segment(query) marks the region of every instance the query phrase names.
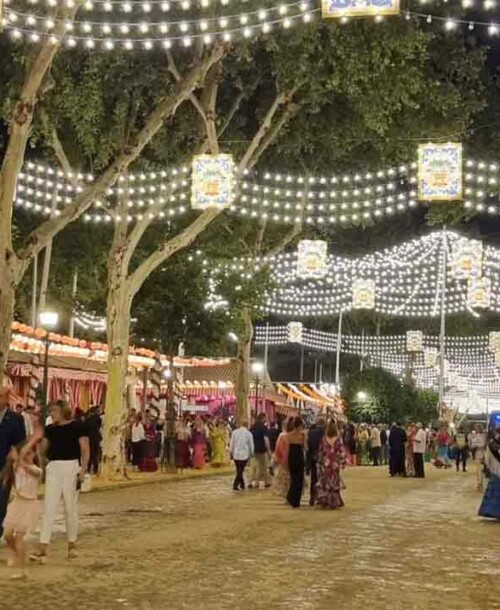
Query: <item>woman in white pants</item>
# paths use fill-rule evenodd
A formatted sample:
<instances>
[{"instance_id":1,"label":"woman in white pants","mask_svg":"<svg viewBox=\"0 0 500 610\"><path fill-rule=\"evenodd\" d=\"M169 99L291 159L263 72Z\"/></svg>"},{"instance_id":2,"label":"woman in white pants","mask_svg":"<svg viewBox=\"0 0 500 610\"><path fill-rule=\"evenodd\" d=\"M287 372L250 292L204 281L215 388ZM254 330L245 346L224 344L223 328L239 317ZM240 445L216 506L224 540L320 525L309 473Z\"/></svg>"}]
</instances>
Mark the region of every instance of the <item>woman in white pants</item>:
<instances>
[{"instance_id":1,"label":"woman in white pants","mask_svg":"<svg viewBox=\"0 0 500 610\"><path fill-rule=\"evenodd\" d=\"M68 546L68 558L73 559L77 557L76 543L77 539L78 519L77 511L78 491L87 469L89 457L89 441L87 429L83 422L72 420L72 410L66 401L57 401L50 404L49 411L53 422L46 427L43 442L43 448L48 462L46 470L44 508L39 551L29 558L45 564L48 547L50 542L55 518L62 498L64 509Z\"/></svg>"}]
</instances>

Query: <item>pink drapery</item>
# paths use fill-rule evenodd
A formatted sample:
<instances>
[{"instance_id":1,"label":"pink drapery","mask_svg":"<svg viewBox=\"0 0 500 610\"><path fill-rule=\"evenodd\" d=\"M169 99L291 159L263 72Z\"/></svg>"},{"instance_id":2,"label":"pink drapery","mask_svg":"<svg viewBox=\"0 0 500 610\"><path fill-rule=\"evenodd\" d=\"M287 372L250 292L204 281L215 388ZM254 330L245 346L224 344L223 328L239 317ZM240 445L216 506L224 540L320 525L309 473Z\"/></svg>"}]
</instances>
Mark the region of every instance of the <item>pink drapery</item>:
<instances>
[{"instance_id":1,"label":"pink drapery","mask_svg":"<svg viewBox=\"0 0 500 610\"><path fill-rule=\"evenodd\" d=\"M103 400L106 384L101 381L93 380L89 382L90 396L90 401L91 405L101 405Z\"/></svg>"}]
</instances>

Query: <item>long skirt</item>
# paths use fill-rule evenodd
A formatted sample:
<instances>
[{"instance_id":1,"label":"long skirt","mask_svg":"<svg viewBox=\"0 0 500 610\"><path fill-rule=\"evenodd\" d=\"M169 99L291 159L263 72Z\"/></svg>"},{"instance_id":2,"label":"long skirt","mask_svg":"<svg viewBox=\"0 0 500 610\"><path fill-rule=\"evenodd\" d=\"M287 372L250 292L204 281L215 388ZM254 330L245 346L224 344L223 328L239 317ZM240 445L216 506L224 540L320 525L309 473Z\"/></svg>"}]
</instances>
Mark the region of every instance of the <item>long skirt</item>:
<instances>
[{"instance_id":1,"label":"long skirt","mask_svg":"<svg viewBox=\"0 0 500 610\"><path fill-rule=\"evenodd\" d=\"M142 463L145 451L146 444L146 440L131 443L132 447L132 464L137 467L140 467L141 463Z\"/></svg>"},{"instance_id":2,"label":"long skirt","mask_svg":"<svg viewBox=\"0 0 500 610\"><path fill-rule=\"evenodd\" d=\"M483 517L498 519L500 519L500 477L493 474L491 474L478 514Z\"/></svg>"},{"instance_id":3,"label":"long skirt","mask_svg":"<svg viewBox=\"0 0 500 610\"><path fill-rule=\"evenodd\" d=\"M290 444L289 448L288 465L290 476L290 484L287 496L287 500L290 505L295 508L301 507L300 506L304 485L304 473L305 463L303 446L298 444Z\"/></svg>"},{"instance_id":4,"label":"long skirt","mask_svg":"<svg viewBox=\"0 0 500 610\"><path fill-rule=\"evenodd\" d=\"M206 447L205 443L195 443L193 447L194 447L193 454L193 464L194 468L198 469L202 469L205 465L205 457Z\"/></svg>"},{"instance_id":5,"label":"long skirt","mask_svg":"<svg viewBox=\"0 0 500 610\"><path fill-rule=\"evenodd\" d=\"M290 475L288 469L286 465L279 466L273 481L272 488L273 493L278 496L283 498L287 498L288 491L290 486Z\"/></svg>"},{"instance_id":6,"label":"long skirt","mask_svg":"<svg viewBox=\"0 0 500 610\"><path fill-rule=\"evenodd\" d=\"M145 454L141 462L139 467L141 471L148 472L154 472L157 470L158 466L156 458L156 438L145 441Z\"/></svg>"},{"instance_id":7,"label":"long skirt","mask_svg":"<svg viewBox=\"0 0 500 610\"><path fill-rule=\"evenodd\" d=\"M332 468L320 467L319 472L319 476L317 485L316 502L319 506L331 509L337 509L343 507L344 503L341 494L341 489L343 488L343 484L341 480L339 468Z\"/></svg>"},{"instance_id":8,"label":"long skirt","mask_svg":"<svg viewBox=\"0 0 500 610\"><path fill-rule=\"evenodd\" d=\"M185 440L176 439L176 452L175 456L176 462L176 467L181 469L188 468L190 465L191 460L189 446L189 441Z\"/></svg>"}]
</instances>

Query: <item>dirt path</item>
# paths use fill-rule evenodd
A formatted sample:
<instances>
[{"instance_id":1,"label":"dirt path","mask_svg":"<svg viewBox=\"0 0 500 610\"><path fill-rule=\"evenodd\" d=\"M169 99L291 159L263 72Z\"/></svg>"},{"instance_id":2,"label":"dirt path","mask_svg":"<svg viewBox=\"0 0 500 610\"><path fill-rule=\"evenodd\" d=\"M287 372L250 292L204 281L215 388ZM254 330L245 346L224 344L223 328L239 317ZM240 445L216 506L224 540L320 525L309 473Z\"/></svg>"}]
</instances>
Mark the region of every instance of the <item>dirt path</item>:
<instances>
[{"instance_id":1,"label":"dirt path","mask_svg":"<svg viewBox=\"0 0 500 610\"><path fill-rule=\"evenodd\" d=\"M96 493L81 497L81 558L68 566L64 556L64 540L58 535L49 565L32 568L28 582L14 585L8 580L9 570L0 566L0 610L49 610L70 609L99 610L132 609L149 610L226 610L295 609L306 610L336 609L405 610L459 610L500 609L500 524L484 522L475 517L480 496L474 489L473 475L429 469L426 481L390 479L384 469L362 468L347 470L346 508L332 513L306 508L294 512L265 490L233 495L228 476Z\"/></svg>"}]
</instances>

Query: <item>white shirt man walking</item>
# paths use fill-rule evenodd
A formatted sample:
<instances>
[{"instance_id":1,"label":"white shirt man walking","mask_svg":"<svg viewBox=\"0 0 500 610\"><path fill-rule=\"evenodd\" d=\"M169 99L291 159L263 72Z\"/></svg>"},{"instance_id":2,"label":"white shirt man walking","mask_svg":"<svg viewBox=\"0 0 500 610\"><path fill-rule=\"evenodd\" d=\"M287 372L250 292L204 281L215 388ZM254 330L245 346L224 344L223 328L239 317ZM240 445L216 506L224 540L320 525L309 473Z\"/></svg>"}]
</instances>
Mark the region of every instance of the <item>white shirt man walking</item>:
<instances>
[{"instance_id":1,"label":"white shirt man walking","mask_svg":"<svg viewBox=\"0 0 500 610\"><path fill-rule=\"evenodd\" d=\"M413 447L413 457L415 477L418 478L425 478L424 465L424 455L426 451L426 444L427 436L422 424L418 422L417 427L417 431L414 438Z\"/></svg>"},{"instance_id":2,"label":"white shirt man walking","mask_svg":"<svg viewBox=\"0 0 500 610\"><path fill-rule=\"evenodd\" d=\"M254 454L254 443L252 433L247 429L248 423L245 421L241 423L240 427L233 431L230 441L230 454L235 463L236 469L236 476L234 480L233 487L233 491L243 491L245 488L244 471L249 460Z\"/></svg>"}]
</instances>

